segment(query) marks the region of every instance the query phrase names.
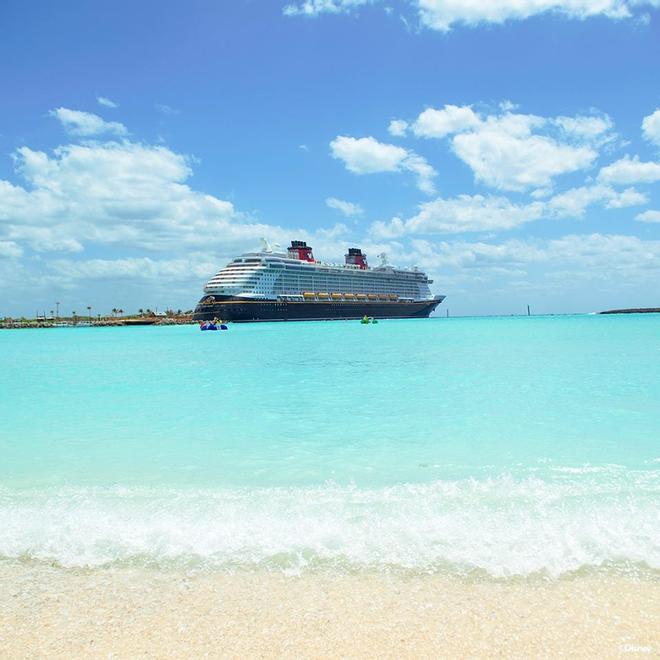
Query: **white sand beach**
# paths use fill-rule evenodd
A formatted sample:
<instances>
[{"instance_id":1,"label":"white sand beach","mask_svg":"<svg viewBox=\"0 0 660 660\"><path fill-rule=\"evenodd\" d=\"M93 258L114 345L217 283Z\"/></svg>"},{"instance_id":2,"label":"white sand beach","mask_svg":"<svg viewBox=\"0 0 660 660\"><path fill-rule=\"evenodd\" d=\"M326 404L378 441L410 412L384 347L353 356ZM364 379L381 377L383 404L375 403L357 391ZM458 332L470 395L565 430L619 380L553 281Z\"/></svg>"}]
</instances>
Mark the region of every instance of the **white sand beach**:
<instances>
[{"instance_id":1,"label":"white sand beach","mask_svg":"<svg viewBox=\"0 0 660 660\"><path fill-rule=\"evenodd\" d=\"M425 657L657 657L660 650L660 581L610 576L595 576L555 580L488 581L478 582L432 575L407 578L378 575L311 575L292 577L264 573L204 574L121 568L82 570L14 562L0 564L0 658L59 658L304 657L308 658Z\"/></svg>"}]
</instances>

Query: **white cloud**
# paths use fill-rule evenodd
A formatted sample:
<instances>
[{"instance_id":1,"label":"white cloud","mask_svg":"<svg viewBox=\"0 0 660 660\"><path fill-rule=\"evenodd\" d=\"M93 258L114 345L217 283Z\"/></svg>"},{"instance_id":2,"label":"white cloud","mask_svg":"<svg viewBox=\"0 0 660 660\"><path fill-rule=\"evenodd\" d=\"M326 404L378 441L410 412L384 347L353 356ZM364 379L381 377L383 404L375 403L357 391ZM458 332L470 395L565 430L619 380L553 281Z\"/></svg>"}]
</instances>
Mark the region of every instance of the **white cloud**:
<instances>
[{"instance_id":1,"label":"white cloud","mask_svg":"<svg viewBox=\"0 0 660 660\"><path fill-rule=\"evenodd\" d=\"M392 135L396 137L404 137L408 128L408 124L405 120L395 119L390 122L388 128L388 132Z\"/></svg>"},{"instance_id":2,"label":"white cloud","mask_svg":"<svg viewBox=\"0 0 660 660\"><path fill-rule=\"evenodd\" d=\"M469 106L445 105L442 109L426 108L412 124L412 132L419 137L440 139L450 137L453 152L471 168L477 181L501 190L522 191L531 188L551 190L554 177L589 167L597 156L597 146L613 139L611 120L606 115L547 118L535 115L510 112L513 104L505 103L501 107L501 114L482 115Z\"/></svg>"},{"instance_id":3,"label":"white cloud","mask_svg":"<svg viewBox=\"0 0 660 660\"><path fill-rule=\"evenodd\" d=\"M647 8L657 8L660 3L656 0L407 0L407 4L417 12L421 25L430 29L446 32L457 26L474 27L483 24L502 24L508 21L521 20L544 14L552 14L566 18L581 20L598 16L616 20L626 19L635 16L644 18L643 10ZM284 6L284 15L315 17L325 14L344 14L352 12L367 4L381 4L386 12L391 13L391 6L381 0L299 0ZM407 19L402 17L407 24Z\"/></svg>"},{"instance_id":4,"label":"white cloud","mask_svg":"<svg viewBox=\"0 0 660 660\"><path fill-rule=\"evenodd\" d=\"M131 258L72 260L61 259L53 261L51 265L52 272L68 281L97 279L104 280L128 279L132 281L139 280L143 281L164 279L168 281L187 281L191 279L202 280L219 265L213 261L185 258L156 260L148 257Z\"/></svg>"},{"instance_id":5,"label":"white cloud","mask_svg":"<svg viewBox=\"0 0 660 660\"><path fill-rule=\"evenodd\" d=\"M110 99L106 97L102 96L98 96L97 99L96 99L99 105L110 108L117 108L118 104Z\"/></svg>"},{"instance_id":6,"label":"white cloud","mask_svg":"<svg viewBox=\"0 0 660 660\"><path fill-rule=\"evenodd\" d=\"M16 243L12 241L0 241L0 258L17 258L22 256L23 252L22 248Z\"/></svg>"},{"instance_id":7,"label":"white cloud","mask_svg":"<svg viewBox=\"0 0 660 660\"><path fill-rule=\"evenodd\" d=\"M546 250L547 258L553 260L562 260L574 262L587 272L592 269L603 270L606 276L615 279L619 276L616 271L652 269L657 271L660 266L660 241L645 241L635 236L625 235L611 235L595 233L588 235L571 235L549 241Z\"/></svg>"},{"instance_id":8,"label":"white cloud","mask_svg":"<svg viewBox=\"0 0 660 660\"><path fill-rule=\"evenodd\" d=\"M479 116L468 106L445 105L442 109L429 108L420 113L412 127L414 134L419 137L434 138L442 138L450 134L461 132L478 127L481 123Z\"/></svg>"},{"instance_id":9,"label":"white cloud","mask_svg":"<svg viewBox=\"0 0 660 660\"><path fill-rule=\"evenodd\" d=\"M614 19L631 17L630 3L624 0L457 0L417 0L422 23L429 28L445 32L458 24L471 27L484 23L500 24L510 20L523 20L539 14L551 12L570 18L583 19L594 16L603 16Z\"/></svg>"},{"instance_id":10,"label":"white cloud","mask_svg":"<svg viewBox=\"0 0 660 660\"><path fill-rule=\"evenodd\" d=\"M231 202L191 188L187 183L192 174L191 159L164 146L155 146L123 140L63 145L48 153L23 146L14 153L15 173L21 185L0 179L0 251L3 257L16 259L27 251L75 254L75 258L53 260L37 254L20 261L33 276L29 286L67 287L97 273L108 273L108 281L124 275L154 279L156 273L163 273L164 280L182 278L187 271L189 281L195 284L188 294L194 296L206 277L226 259L257 245L261 236L283 244L293 236L311 241L320 253L335 257L339 249L336 244L348 229L342 224L313 232L297 229L287 229L257 221L235 209ZM83 259L90 247L113 258ZM135 258L129 251L159 253L159 258Z\"/></svg>"},{"instance_id":11,"label":"white cloud","mask_svg":"<svg viewBox=\"0 0 660 660\"><path fill-rule=\"evenodd\" d=\"M619 193L608 185L598 185L577 187L556 195L545 203L545 213L546 217L577 218L583 216L589 206L598 203L609 209L626 207L644 204L648 202L647 196L631 187Z\"/></svg>"},{"instance_id":12,"label":"white cloud","mask_svg":"<svg viewBox=\"0 0 660 660\"><path fill-rule=\"evenodd\" d=\"M611 183L627 184L644 183L651 183L660 181L660 163L652 162L641 162L637 156L632 158L627 155L625 157L601 169L598 176L599 180Z\"/></svg>"},{"instance_id":13,"label":"white cloud","mask_svg":"<svg viewBox=\"0 0 660 660\"><path fill-rule=\"evenodd\" d=\"M68 133L75 136L85 137L89 137L107 134L111 134L119 136L125 136L128 132L125 126L118 122L107 122L97 115L91 113L60 107L50 111L49 114L59 120Z\"/></svg>"},{"instance_id":14,"label":"white cloud","mask_svg":"<svg viewBox=\"0 0 660 660\"><path fill-rule=\"evenodd\" d=\"M371 225L371 234L377 238L390 238L409 233L453 233L504 230L512 229L524 223L539 219L543 216L544 206L541 202L517 205L504 197L459 195L453 198L445 199L441 198L421 204L416 215L404 221L396 217L388 223L376 222Z\"/></svg>"},{"instance_id":15,"label":"white cloud","mask_svg":"<svg viewBox=\"0 0 660 660\"><path fill-rule=\"evenodd\" d=\"M455 241L444 241L437 243L421 240L411 240L415 252L410 257L429 271L441 269L446 279L449 269L456 268L461 274L467 270L470 282L481 282L502 276L520 278L526 285L529 281L527 267L541 264L546 278L567 280L584 279L611 280L616 282L641 280L654 281L660 271L660 241L645 241L635 236L593 233L584 235L572 234L549 240L525 239L512 239L498 243Z\"/></svg>"},{"instance_id":16,"label":"white cloud","mask_svg":"<svg viewBox=\"0 0 660 660\"><path fill-rule=\"evenodd\" d=\"M372 3L375 0L305 0L301 2L288 4L284 7L283 12L286 15L294 16L296 15L314 17L323 14L332 14L347 13L364 5Z\"/></svg>"},{"instance_id":17,"label":"white cloud","mask_svg":"<svg viewBox=\"0 0 660 660\"><path fill-rule=\"evenodd\" d=\"M363 214L363 209L360 205L333 197L330 197L325 200L326 205L330 208L340 211L344 215L349 217Z\"/></svg>"},{"instance_id":18,"label":"white cloud","mask_svg":"<svg viewBox=\"0 0 660 660\"><path fill-rule=\"evenodd\" d=\"M615 208L624 208L641 205L648 203L649 199L647 195L638 191L633 188L629 188L619 193L616 193L605 198L605 207L610 209Z\"/></svg>"},{"instance_id":19,"label":"white cloud","mask_svg":"<svg viewBox=\"0 0 660 660\"><path fill-rule=\"evenodd\" d=\"M51 154L22 147L15 154L15 171L27 184L25 188L0 180L0 238L24 243L38 251L80 251L85 244L121 245L151 250L174 250L220 244L230 245L272 234L278 229L249 221L235 210L231 203L191 189L185 182L192 174L189 159L162 146L156 147L124 141L61 146Z\"/></svg>"},{"instance_id":20,"label":"white cloud","mask_svg":"<svg viewBox=\"0 0 660 660\"><path fill-rule=\"evenodd\" d=\"M408 154L407 150L399 146L382 143L372 137L356 138L348 136L338 136L330 144L332 156L343 161L348 170L356 174L365 174L397 171Z\"/></svg>"},{"instance_id":21,"label":"white cloud","mask_svg":"<svg viewBox=\"0 0 660 660\"><path fill-rule=\"evenodd\" d=\"M607 134L614 128L613 122L609 116L605 115L590 115L584 116L578 115L573 117L565 116L558 116L551 121L560 127L565 134L584 140L599 142L604 138L609 141L613 136Z\"/></svg>"},{"instance_id":22,"label":"white cloud","mask_svg":"<svg viewBox=\"0 0 660 660\"><path fill-rule=\"evenodd\" d=\"M544 125L544 120L535 116L506 114L501 117L488 117L477 130L456 135L452 142L453 151L473 170L476 179L490 186L504 190L522 191L532 187L550 187L554 177L589 167L597 157L597 152L590 146L561 143L549 136L534 134L533 129Z\"/></svg>"},{"instance_id":23,"label":"white cloud","mask_svg":"<svg viewBox=\"0 0 660 660\"><path fill-rule=\"evenodd\" d=\"M654 111L651 115L644 117L642 124L642 131L645 139L659 146L660 146L660 108Z\"/></svg>"},{"instance_id":24,"label":"white cloud","mask_svg":"<svg viewBox=\"0 0 660 660\"><path fill-rule=\"evenodd\" d=\"M332 156L344 162L347 169L356 174L368 174L384 172L410 171L417 175L417 184L419 189L426 193L431 194L435 191L432 180L437 174L424 158L399 146L379 142L372 137L356 138L348 136L337 136L330 144Z\"/></svg>"},{"instance_id":25,"label":"white cloud","mask_svg":"<svg viewBox=\"0 0 660 660\"><path fill-rule=\"evenodd\" d=\"M165 104L156 104L155 106L158 111L163 114L171 116L180 114L180 110L177 109Z\"/></svg>"},{"instance_id":26,"label":"white cloud","mask_svg":"<svg viewBox=\"0 0 660 660\"><path fill-rule=\"evenodd\" d=\"M435 187L433 181L437 174L434 168L422 157L410 151L409 154L402 164L403 169L413 172L417 177L417 187L426 194L431 195L435 193Z\"/></svg>"},{"instance_id":27,"label":"white cloud","mask_svg":"<svg viewBox=\"0 0 660 660\"><path fill-rule=\"evenodd\" d=\"M543 204L538 202L517 205L504 197L460 195L451 199L438 199L421 205L419 213L407 221L407 230L413 233L426 233L430 232L451 233L502 230L512 229L525 223L541 218L543 214Z\"/></svg>"},{"instance_id":28,"label":"white cloud","mask_svg":"<svg viewBox=\"0 0 660 660\"><path fill-rule=\"evenodd\" d=\"M510 230L527 223L543 219L581 218L589 206L599 204L608 209L639 205L648 202L648 197L632 188L619 192L608 186L596 185L571 189L544 201L517 204L502 196L461 195L451 198L440 198L421 204L417 214L406 220L396 217L388 222L377 221L370 226L370 233L378 239L398 237L407 234L442 234L476 232L488 232Z\"/></svg>"},{"instance_id":29,"label":"white cloud","mask_svg":"<svg viewBox=\"0 0 660 660\"><path fill-rule=\"evenodd\" d=\"M636 216L636 220L643 222L650 223L660 223L660 211L656 210L648 210L641 213Z\"/></svg>"}]
</instances>

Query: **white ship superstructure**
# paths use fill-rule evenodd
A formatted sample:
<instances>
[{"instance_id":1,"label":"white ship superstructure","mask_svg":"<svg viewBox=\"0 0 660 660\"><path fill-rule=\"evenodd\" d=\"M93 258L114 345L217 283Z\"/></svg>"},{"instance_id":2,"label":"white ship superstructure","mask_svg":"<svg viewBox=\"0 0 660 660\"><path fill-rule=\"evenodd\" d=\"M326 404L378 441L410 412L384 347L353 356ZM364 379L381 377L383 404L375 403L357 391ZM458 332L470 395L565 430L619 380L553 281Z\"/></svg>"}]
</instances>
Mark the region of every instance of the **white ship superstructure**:
<instances>
[{"instance_id":1,"label":"white ship superstructure","mask_svg":"<svg viewBox=\"0 0 660 660\"><path fill-rule=\"evenodd\" d=\"M290 252L297 252L295 257L269 250L247 253L234 259L216 274L204 287L205 293L269 300L324 293L345 296L358 295L395 296L400 299L413 301L433 300L429 285L433 282L417 269L397 269L387 264L384 257L380 266L373 268L366 267L366 256L353 247L346 258L356 257L359 263L331 264L299 258L300 247L294 245Z\"/></svg>"}]
</instances>

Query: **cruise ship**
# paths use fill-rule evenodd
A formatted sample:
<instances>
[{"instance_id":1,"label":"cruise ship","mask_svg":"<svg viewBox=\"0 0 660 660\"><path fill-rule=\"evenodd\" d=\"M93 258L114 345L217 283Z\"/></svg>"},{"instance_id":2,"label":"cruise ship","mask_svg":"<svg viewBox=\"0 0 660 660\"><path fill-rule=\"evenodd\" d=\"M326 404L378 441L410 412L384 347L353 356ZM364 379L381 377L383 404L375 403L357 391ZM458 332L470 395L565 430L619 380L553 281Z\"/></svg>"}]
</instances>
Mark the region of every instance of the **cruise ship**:
<instances>
[{"instance_id":1,"label":"cruise ship","mask_svg":"<svg viewBox=\"0 0 660 660\"><path fill-rule=\"evenodd\" d=\"M367 256L358 248L349 248L343 264L329 264L315 260L311 247L303 241L294 240L285 252L272 248L264 239L262 249L256 252L249 252L235 258L208 281L204 288L204 295L196 306L193 319L200 321L216 318L228 321L275 321L357 319L366 316L376 318L426 318L444 300L445 296L434 296L430 290L431 280L417 268L397 269L388 264L385 254L380 255L381 263L376 267L368 267Z\"/></svg>"}]
</instances>

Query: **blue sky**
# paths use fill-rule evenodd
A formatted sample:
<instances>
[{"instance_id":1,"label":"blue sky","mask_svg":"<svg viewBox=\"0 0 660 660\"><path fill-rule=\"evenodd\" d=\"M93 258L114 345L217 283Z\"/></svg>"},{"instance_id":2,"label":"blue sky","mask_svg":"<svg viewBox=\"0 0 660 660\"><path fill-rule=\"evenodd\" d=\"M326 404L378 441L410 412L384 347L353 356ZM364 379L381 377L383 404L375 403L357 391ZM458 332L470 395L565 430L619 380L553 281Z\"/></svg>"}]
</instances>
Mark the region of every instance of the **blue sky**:
<instances>
[{"instance_id":1,"label":"blue sky","mask_svg":"<svg viewBox=\"0 0 660 660\"><path fill-rule=\"evenodd\" d=\"M347 246L362 246L372 258L384 250L400 266L418 265L429 272L452 314L521 313L529 303L536 312L591 311L615 306L660 306L660 0L369 0L133 2L8 2L0 5L0 66L3 89L0 111L0 317L53 309L56 300L62 310L156 307L192 308L207 277L237 253L257 247L261 235L283 244L292 238L308 238L320 258L339 262Z\"/></svg>"}]
</instances>

